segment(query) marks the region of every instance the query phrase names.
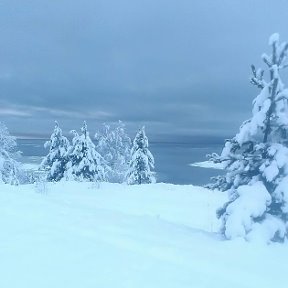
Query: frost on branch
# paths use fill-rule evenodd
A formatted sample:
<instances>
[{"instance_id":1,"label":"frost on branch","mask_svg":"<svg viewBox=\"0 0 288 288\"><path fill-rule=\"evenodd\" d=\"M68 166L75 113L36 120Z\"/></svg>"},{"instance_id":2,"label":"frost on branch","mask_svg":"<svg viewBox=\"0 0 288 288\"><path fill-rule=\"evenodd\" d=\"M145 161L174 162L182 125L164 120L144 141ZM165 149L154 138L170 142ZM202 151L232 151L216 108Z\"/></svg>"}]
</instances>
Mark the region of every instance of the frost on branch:
<instances>
[{"instance_id":1,"label":"frost on branch","mask_svg":"<svg viewBox=\"0 0 288 288\"><path fill-rule=\"evenodd\" d=\"M263 69L257 69L252 65L252 72L251 83L260 89L260 94L253 100L252 116L242 124L237 135L233 139L227 140L220 156L214 153L210 157L212 161L225 164L226 175L218 177L209 187L229 191L230 199L218 212L218 216L223 220L222 231L227 238L233 238L239 236L250 239L255 237L256 230L274 240L282 241L287 235L286 225L288 221L287 197L288 193L287 177L288 173L288 93L281 79L281 71L287 66L287 56L288 46L287 42L279 43L279 34L273 34L269 40L272 50L271 55L263 54L262 58L269 75L265 78Z\"/></svg>"},{"instance_id":2,"label":"frost on branch","mask_svg":"<svg viewBox=\"0 0 288 288\"><path fill-rule=\"evenodd\" d=\"M131 144L131 140L126 132L124 123L120 121L118 123L110 125L106 124L103 124L103 127L96 133L95 138L97 143L96 145L96 149L104 159L106 161L108 170L107 171L107 177L109 182L116 183L123 183L125 180L125 176L128 170L129 166Z\"/></svg>"}]
</instances>

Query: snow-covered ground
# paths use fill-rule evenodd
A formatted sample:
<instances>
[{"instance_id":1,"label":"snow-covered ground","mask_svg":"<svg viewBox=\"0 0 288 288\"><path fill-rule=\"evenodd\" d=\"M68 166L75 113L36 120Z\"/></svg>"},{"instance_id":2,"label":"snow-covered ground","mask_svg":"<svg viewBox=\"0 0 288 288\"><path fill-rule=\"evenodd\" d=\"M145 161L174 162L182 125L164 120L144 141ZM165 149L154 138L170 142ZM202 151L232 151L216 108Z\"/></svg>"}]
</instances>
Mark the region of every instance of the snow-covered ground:
<instances>
[{"instance_id":1,"label":"snow-covered ground","mask_svg":"<svg viewBox=\"0 0 288 288\"><path fill-rule=\"evenodd\" d=\"M285 287L287 280L286 272L287 268L288 250L287 244L268 244L256 242L246 242L240 239L232 241L223 241L216 232L220 224L215 217L215 209L226 200L226 195L220 192L212 191L200 187L163 184L132 186L105 183L100 184L65 182L67 183L14 186L0 185L0 287L7 288L65 288L122 288L148 288L217 287L222 288L267 287Z\"/></svg>"}]
</instances>

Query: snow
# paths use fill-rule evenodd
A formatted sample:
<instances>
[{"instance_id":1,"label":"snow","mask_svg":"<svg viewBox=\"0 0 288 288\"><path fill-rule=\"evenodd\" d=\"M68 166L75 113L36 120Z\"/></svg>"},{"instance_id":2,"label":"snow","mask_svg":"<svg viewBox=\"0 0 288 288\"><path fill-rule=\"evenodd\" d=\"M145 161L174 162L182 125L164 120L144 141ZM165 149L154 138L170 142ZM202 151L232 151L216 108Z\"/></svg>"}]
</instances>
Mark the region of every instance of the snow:
<instances>
[{"instance_id":1,"label":"snow","mask_svg":"<svg viewBox=\"0 0 288 288\"><path fill-rule=\"evenodd\" d=\"M221 162L223 163L215 163L211 161L205 161L201 162L197 162L189 164L189 166L196 167L205 168L214 169L223 170L225 167L225 163Z\"/></svg>"},{"instance_id":2,"label":"snow","mask_svg":"<svg viewBox=\"0 0 288 288\"><path fill-rule=\"evenodd\" d=\"M155 168L155 163L154 158L152 154L149 149L149 142L145 132L145 128L144 126L140 129L139 129L133 141L133 145L131 149L131 154L129 166L128 170L126 174L126 182L131 185L138 184L143 184L156 183L155 172L150 171Z\"/></svg>"},{"instance_id":3,"label":"snow","mask_svg":"<svg viewBox=\"0 0 288 288\"><path fill-rule=\"evenodd\" d=\"M260 170L261 171L262 171L264 175L268 182L271 182L276 178L280 171L279 170L277 164L278 163L274 160L266 167L264 166L263 168L261 165Z\"/></svg>"},{"instance_id":4,"label":"snow","mask_svg":"<svg viewBox=\"0 0 288 288\"><path fill-rule=\"evenodd\" d=\"M287 238L288 226L284 227L287 222L287 183L281 181L288 175L288 157L287 143L288 105L286 97L287 92L278 72L284 68L280 65L286 57L288 47L286 43L279 45L279 34L271 35L269 42L273 47L271 56L263 55L263 60L267 64L270 75L270 82L266 83L262 81L263 72L257 72L252 65L252 83L262 89L253 102L252 117L242 124L237 135L232 139L227 141L220 157L216 154L213 160L225 162L229 165L225 167L228 172L224 177L218 177L212 187L222 189L230 189L230 200L218 210L223 222L222 230L228 238L243 237L247 239L252 239L271 240ZM262 181L261 185L256 183L258 180ZM281 185L279 189L276 188Z\"/></svg>"},{"instance_id":5,"label":"snow","mask_svg":"<svg viewBox=\"0 0 288 288\"><path fill-rule=\"evenodd\" d=\"M279 33L274 33L270 36L269 41L269 45L273 45L274 43L278 43L279 41L279 36L280 38Z\"/></svg>"},{"instance_id":6,"label":"snow","mask_svg":"<svg viewBox=\"0 0 288 288\"><path fill-rule=\"evenodd\" d=\"M271 105L271 100L269 99L265 99L264 101L264 96L262 95L266 95L265 88L262 91L254 101L253 114L252 118L249 120L243 123L238 134L234 137L241 146L244 142L250 141L248 140L256 138L259 133L259 130L265 126L265 123L266 115ZM261 109L256 105L259 105L263 101Z\"/></svg>"},{"instance_id":7,"label":"snow","mask_svg":"<svg viewBox=\"0 0 288 288\"><path fill-rule=\"evenodd\" d=\"M113 183L121 183L125 182L126 178L126 174L129 167L130 157L131 141L130 137L126 134L126 128L124 123L120 121L117 123L112 124L112 126L104 123L95 135L95 139L97 143L96 147L96 151L103 157L103 159L107 164L105 165L108 182Z\"/></svg>"},{"instance_id":8,"label":"snow","mask_svg":"<svg viewBox=\"0 0 288 288\"><path fill-rule=\"evenodd\" d=\"M252 110L253 114L257 114L263 105L266 99L269 98L269 87L267 84L261 91L257 97L253 100L253 108Z\"/></svg>"},{"instance_id":9,"label":"snow","mask_svg":"<svg viewBox=\"0 0 288 288\"><path fill-rule=\"evenodd\" d=\"M229 204L226 210L227 216L225 228L225 236L229 239L240 237L245 237L247 233L253 230L252 228L254 224L253 219L263 216L267 209L267 207L271 202L271 197L269 193L266 189L262 182L258 181L252 185L247 185L239 186L237 190L239 196L236 200ZM268 241L271 238L267 238L262 240Z\"/></svg>"},{"instance_id":10,"label":"snow","mask_svg":"<svg viewBox=\"0 0 288 288\"><path fill-rule=\"evenodd\" d=\"M55 125L53 133L52 133L49 141L45 142L44 148L49 148L49 153L43 159L40 165L40 168L47 171L47 179L55 181L59 181L63 176L65 170L66 160L67 151L70 144L68 139L62 134L62 130L59 125L57 121L55 121Z\"/></svg>"},{"instance_id":11,"label":"snow","mask_svg":"<svg viewBox=\"0 0 288 288\"><path fill-rule=\"evenodd\" d=\"M67 162L65 158L62 160L64 164L60 172L64 171L63 176L65 177L60 177L60 180L64 178L68 180L79 180L81 181L86 180L90 181L99 180L106 180L106 174L104 162L100 154L96 151L95 146L90 137L85 120L81 129L82 134L79 135L75 130L71 131L74 135L72 141L72 145L68 147L67 154ZM60 176L62 176L59 172Z\"/></svg>"},{"instance_id":12,"label":"snow","mask_svg":"<svg viewBox=\"0 0 288 288\"><path fill-rule=\"evenodd\" d=\"M281 209L284 213L288 213L288 188L287 190L288 184L288 176L285 176L280 182L276 188L273 195L274 195L278 203L282 203L282 205Z\"/></svg>"},{"instance_id":13,"label":"snow","mask_svg":"<svg viewBox=\"0 0 288 288\"><path fill-rule=\"evenodd\" d=\"M283 98L284 99L288 99L288 89L286 88L284 89L279 93L277 94L276 99L278 100Z\"/></svg>"},{"instance_id":14,"label":"snow","mask_svg":"<svg viewBox=\"0 0 288 288\"><path fill-rule=\"evenodd\" d=\"M279 233L280 237L284 237L286 228L284 223L278 218L272 215L267 214L264 220L261 224L259 223L254 223L253 231L252 231L247 235L247 239L254 242L259 241L260 243L263 242L263 239L271 239L273 238L275 234Z\"/></svg>"},{"instance_id":15,"label":"snow","mask_svg":"<svg viewBox=\"0 0 288 288\"><path fill-rule=\"evenodd\" d=\"M135 185L131 186L126 185L102 183L98 184L69 182L61 182L56 184L44 184L42 192L32 185L13 186L0 184L0 225L1 229L0 246L0 287L11 288L46 288L81 287L86 288L105 287L170 288L195 287L199 288L216 287L224 288L281 287L286 283L286 265L288 254L287 243L266 245L257 241L246 242L242 239L224 241L216 232L221 224L215 217L215 210L227 200L227 194L189 185L181 186L166 184Z\"/></svg>"}]
</instances>

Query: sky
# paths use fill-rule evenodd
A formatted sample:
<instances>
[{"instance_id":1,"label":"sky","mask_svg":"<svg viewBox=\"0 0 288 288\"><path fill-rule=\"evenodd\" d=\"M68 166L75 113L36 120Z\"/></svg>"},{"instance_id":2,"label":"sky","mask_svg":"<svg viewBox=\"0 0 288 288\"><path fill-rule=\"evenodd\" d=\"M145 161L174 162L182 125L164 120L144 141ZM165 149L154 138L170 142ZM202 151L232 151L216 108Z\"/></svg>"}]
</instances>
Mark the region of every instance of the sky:
<instances>
[{"instance_id":1,"label":"sky","mask_svg":"<svg viewBox=\"0 0 288 288\"><path fill-rule=\"evenodd\" d=\"M21 137L47 137L53 130L54 120L58 120L65 133L73 129L79 129L85 119L89 129L93 135L102 122L111 123L122 119L132 137L140 126L145 125L147 134L154 140L180 141L184 139L220 139L234 136L242 122L250 117L252 100L260 92L249 83L250 64L265 67L261 62L261 53L271 51L267 41L271 33L279 32L282 40L288 40L287 20L288 0L204 0L200 1L186 0L60 0L0 0L0 120L6 124L12 134Z\"/></svg>"}]
</instances>

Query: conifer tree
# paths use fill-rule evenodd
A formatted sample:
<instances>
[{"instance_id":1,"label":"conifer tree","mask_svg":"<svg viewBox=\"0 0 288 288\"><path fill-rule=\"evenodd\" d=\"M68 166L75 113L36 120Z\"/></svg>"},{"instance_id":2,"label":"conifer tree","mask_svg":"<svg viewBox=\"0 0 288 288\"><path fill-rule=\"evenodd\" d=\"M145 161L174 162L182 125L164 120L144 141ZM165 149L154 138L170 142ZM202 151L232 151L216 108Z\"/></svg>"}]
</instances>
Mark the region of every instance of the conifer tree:
<instances>
[{"instance_id":1,"label":"conifer tree","mask_svg":"<svg viewBox=\"0 0 288 288\"><path fill-rule=\"evenodd\" d=\"M103 128L97 133L96 132L95 138L97 142L96 149L104 159L106 161L108 170L107 173L108 181L110 182L123 183L125 180L125 176L128 170L129 166L131 144L131 140L127 134L125 130L125 126L123 122L119 121L117 124L111 125L103 124Z\"/></svg>"},{"instance_id":2,"label":"conifer tree","mask_svg":"<svg viewBox=\"0 0 288 288\"><path fill-rule=\"evenodd\" d=\"M62 131L57 121L55 121L55 127L53 132L51 135L50 140L45 143L44 146L45 148L49 148L49 152L47 156L43 160L39 168L47 171L47 181L60 181L64 177L64 173L66 168L67 158L67 153L69 145L68 139L64 135L63 137Z\"/></svg>"},{"instance_id":3,"label":"conifer tree","mask_svg":"<svg viewBox=\"0 0 288 288\"><path fill-rule=\"evenodd\" d=\"M126 180L128 184L144 184L155 183L156 181L155 177L155 173L150 170L154 168L154 158L148 148L148 139L145 133L145 129L143 126L137 133L135 137L131 151L131 158L130 162L129 169L126 176Z\"/></svg>"},{"instance_id":4,"label":"conifer tree","mask_svg":"<svg viewBox=\"0 0 288 288\"><path fill-rule=\"evenodd\" d=\"M19 163L15 160L20 153L17 148L16 138L10 135L7 127L0 121L0 182L7 184L18 185L19 183Z\"/></svg>"},{"instance_id":5,"label":"conifer tree","mask_svg":"<svg viewBox=\"0 0 288 288\"><path fill-rule=\"evenodd\" d=\"M222 162L227 172L225 176L218 177L211 187L229 191L229 201L218 211L218 215L223 220L222 231L227 238L233 238L239 236L248 238L254 236L257 230L261 230L271 240L282 240L287 237L288 205L288 133L288 91L284 86L280 76L281 71L288 66L287 59L288 43L279 43L279 34L273 34L269 40L269 44L272 48L272 55L263 54L262 58L267 67L269 73L268 80L264 79L264 70L260 69L256 70L252 64L252 72L251 83L260 89L260 93L253 102L252 117L243 123L238 133L234 138L227 141L221 155L213 154L211 158L214 162Z\"/></svg>"},{"instance_id":6,"label":"conifer tree","mask_svg":"<svg viewBox=\"0 0 288 288\"><path fill-rule=\"evenodd\" d=\"M88 131L86 122L84 121L83 127L81 129L81 136L75 130L71 131L74 135L72 140L72 144L69 149L67 154L68 160L66 167L66 171L65 175L67 179L71 179L79 181L105 181L106 179L102 158L98 152L96 151L95 146L90 137Z\"/></svg>"}]
</instances>

